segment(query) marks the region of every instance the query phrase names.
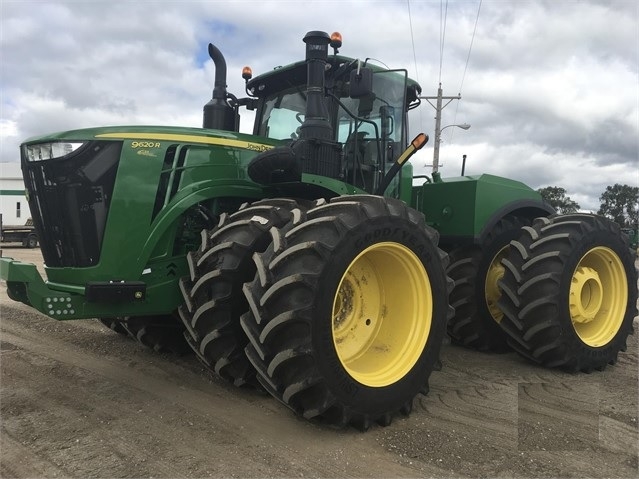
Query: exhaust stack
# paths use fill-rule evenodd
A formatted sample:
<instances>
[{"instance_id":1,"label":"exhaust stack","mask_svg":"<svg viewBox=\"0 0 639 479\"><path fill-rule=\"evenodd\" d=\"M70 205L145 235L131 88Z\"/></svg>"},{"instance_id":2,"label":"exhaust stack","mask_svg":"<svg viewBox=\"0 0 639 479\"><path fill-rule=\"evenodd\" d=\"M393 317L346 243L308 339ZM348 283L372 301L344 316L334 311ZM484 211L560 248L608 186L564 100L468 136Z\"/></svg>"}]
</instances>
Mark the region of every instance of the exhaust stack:
<instances>
[{"instance_id":1,"label":"exhaust stack","mask_svg":"<svg viewBox=\"0 0 639 479\"><path fill-rule=\"evenodd\" d=\"M203 107L203 128L224 130L231 131L238 131L239 127L239 116L234 108L227 101L228 96L226 83L227 69L225 60L220 50L209 42L208 49L209 54L215 65L215 77L214 88L212 94L212 99Z\"/></svg>"}]
</instances>

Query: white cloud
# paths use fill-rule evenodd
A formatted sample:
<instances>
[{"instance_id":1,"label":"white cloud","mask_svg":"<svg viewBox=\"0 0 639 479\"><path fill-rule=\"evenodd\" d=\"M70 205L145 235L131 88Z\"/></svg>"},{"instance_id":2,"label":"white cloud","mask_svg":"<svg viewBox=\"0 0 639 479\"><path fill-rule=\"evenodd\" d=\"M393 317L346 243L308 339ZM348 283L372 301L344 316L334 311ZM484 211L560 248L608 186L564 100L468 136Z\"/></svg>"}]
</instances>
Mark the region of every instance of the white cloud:
<instances>
[{"instance_id":1,"label":"white cloud","mask_svg":"<svg viewBox=\"0 0 639 479\"><path fill-rule=\"evenodd\" d=\"M410 6L415 52L409 26L408 10L404 1L347 2L245 1L173 1L116 1L0 2L2 74L0 161L16 161L20 141L34 134L108 124L150 124L200 126L202 107L210 98L215 70L205 50L209 40L220 47L227 59L229 91L242 96L245 87L239 71L248 63L256 74L304 58L303 36L307 30L340 31L344 38L343 55L377 58L393 68L404 68L423 85L425 95L435 95L440 73L440 2L411 1ZM459 174L462 154L468 154L467 173L487 172L517 179L535 187L560 185L585 208L596 209L605 186L618 182L639 185L639 68L638 61L639 11L635 2L571 2L537 1L507 2L484 0L460 101L451 103L443 112L443 125L466 122L472 124L471 130L446 129L440 153L444 176ZM479 1L448 2L441 76L445 95L457 94L461 85ZM434 110L426 102L411 116L412 134L422 130L432 135ZM432 142L412 163L424 173L423 164L432 162ZM242 119L242 131L251 132L251 112Z\"/></svg>"}]
</instances>

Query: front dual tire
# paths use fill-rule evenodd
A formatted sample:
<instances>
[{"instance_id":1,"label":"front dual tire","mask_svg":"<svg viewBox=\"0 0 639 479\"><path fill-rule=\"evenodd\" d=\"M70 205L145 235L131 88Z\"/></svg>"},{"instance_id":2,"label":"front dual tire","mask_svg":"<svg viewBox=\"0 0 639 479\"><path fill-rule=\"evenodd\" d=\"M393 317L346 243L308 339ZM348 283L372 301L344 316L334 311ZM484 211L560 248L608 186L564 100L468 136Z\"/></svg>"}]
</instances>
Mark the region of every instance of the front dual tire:
<instances>
[{"instance_id":1,"label":"front dual tire","mask_svg":"<svg viewBox=\"0 0 639 479\"><path fill-rule=\"evenodd\" d=\"M399 201L381 197L363 195L338 198L307 211L305 220L286 233L273 229L273 243L264 253L255 256L257 276L243 288L249 303L249 312L242 316L241 324L250 341L245 353L257 372L258 380L268 392L303 417L319 419L331 424L367 429L372 423L389 424L396 412L410 413L414 396L428 391L428 378L439 363L439 354L448 316L453 312L448 303L449 281L445 275L446 255L436 247L438 234L426 225L422 215Z\"/></svg>"}]
</instances>

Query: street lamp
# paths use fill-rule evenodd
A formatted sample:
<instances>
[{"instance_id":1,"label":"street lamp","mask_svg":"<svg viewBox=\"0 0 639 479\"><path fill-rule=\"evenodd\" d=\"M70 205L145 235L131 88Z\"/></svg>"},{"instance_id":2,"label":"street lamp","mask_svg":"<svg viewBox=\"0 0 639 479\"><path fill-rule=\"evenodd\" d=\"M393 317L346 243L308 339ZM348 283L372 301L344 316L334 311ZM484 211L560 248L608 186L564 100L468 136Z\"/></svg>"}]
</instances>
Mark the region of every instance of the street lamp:
<instances>
[{"instance_id":1,"label":"street lamp","mask_svg":"<svg viewBox=\"0 0 639 479\"><path fill-rule=\"evenodd\" d=\"M432 169L434 174L438 171L439 163L439 146L441 142L441 132L445 129L451 127L456 127L460 128L464 130L468 130L471 126L471 125L467 123L457 124L448 125L440 129L435 131L434 153L433 160L433 164Z\"/></svg>"},{"instance_id":2,"label":"street lamp","mask_svg":"<svg viewBox=\"0 0 639 479\"><path fill-rule=\"evenodd\" d=\"M470 124L464 123L462 124L456 124L448 125L444 127L441 129L442 131L446 128L451 127L458 127L464 130L468 130L471 126Z\"/></svg>"}]
</instances>

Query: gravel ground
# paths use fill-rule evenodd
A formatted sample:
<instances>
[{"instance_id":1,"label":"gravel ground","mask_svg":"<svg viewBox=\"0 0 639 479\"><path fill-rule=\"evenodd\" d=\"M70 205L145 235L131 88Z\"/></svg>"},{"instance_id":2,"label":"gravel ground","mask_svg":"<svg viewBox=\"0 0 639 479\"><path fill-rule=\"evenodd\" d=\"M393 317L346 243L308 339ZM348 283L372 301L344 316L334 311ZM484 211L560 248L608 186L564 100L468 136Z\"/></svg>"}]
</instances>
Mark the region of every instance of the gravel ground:
<instances>
[{"instance_id":1,"label":"gravel ground","mask_svg":"<svg viewBox=\"0 0 639 479\"><path fill-rule=\"evenodd\" d=\"M374 427L366 433L350 430L337 430L298 419L286 407L258 392L234 388L210 376L193 357L160 356L92 320L57 322L7 298L3 284L0 299L0 477L402 477L639 477L638 406L638 333L630 337L627 351L621 354L617 365L592 374L573 375L532 365L515 354L488 355L445 344L442 355L443 370L432 375L429 395L416 398L410 418L396 418L389 427ZM3 255L42 264L39 251L3 247Z\"/></svg>"}]
</instances>

